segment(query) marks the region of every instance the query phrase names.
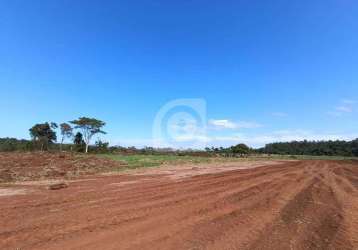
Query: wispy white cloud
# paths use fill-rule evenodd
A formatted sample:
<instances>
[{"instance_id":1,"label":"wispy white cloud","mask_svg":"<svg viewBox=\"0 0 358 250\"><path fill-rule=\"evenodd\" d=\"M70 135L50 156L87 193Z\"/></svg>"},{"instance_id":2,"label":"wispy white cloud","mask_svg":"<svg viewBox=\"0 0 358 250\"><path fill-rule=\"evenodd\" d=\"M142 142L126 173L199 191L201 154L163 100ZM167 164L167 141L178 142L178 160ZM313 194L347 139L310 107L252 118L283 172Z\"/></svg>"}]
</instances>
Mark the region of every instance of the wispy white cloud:
<instances>
[{"instance_id":1,"label":"wispy white cloud","mask_svg":"<svg viewBox=\"0 0 358 250\"><path fill-rule=\"evenodd\" d=\"M340 112L343 112L348 113L352 112L352 107L347 105L345 106L340 106L336 107L336 110Z\"/></svg>"},{"instance_id":2,"label":"wispy white cloud","mask_svg":"<svg viewBox=\"0 0 358 250\"><path fill-rule=\"evenodd\" d=\"M339 105L336 106L333 111L331 111L327 112L328 115L336 117L339 117L345 114L351 113L354 111L355 105L357 103L355 100L347 99L342 99L339 104Z\"/></svg>"},{"instance_id":3,"label":"wispy white cloud","mask_svg":"<svg viewBox=\"0 0 358 250\"><path fill-rule=\"evenodd\" d=\"M326 112L326 114L334 117L338 117L342 116L342 113L341 112L333 111L328 111L330 112Z\"/></svg>"},{"instance_id":4,"label":"wispy white cloud","mask_svg":"<svg viewBox=\"0 0 358 250\"><path fill-rule=\"evenodd\" d=\"M261 124L254 122L242 121L234 122L227 119L222 119L214 120L216 119L212 119L210 120L209 121L209 128L214 129L220 130L221 129L242 129L257 128L262 126Z\"/></svg>"},{"instance_id":5,"label":"wispy white cloud","mask_svg":"<svg viewBox=\"0 0 358 250\"><path fill-rule=\"evenodd\" d=\"M343 98L342 103L347 104L355 104L358 102L356 100L348 99L344 99Z\"/></svg>"},{"instance_id":6,"label":"wispy white cloud","mask_svg":"<svg viewBox=\"0 0 358 250\"><path fill-rule=\"evenodd\" d=\"M279 117L286 117L289 115L287 113L281 112L275 112L271 113L272 116Z\"/></svg>"},{"instance_id":7,"label":"wispy white cloud","mask_svg":"<svg viewBox=\"0 0 358 250\"><path fill-rule=\"evenodd\" d=\"M221 120L216 120L212 119L210 120L209 121L209 125L210 125L216 128L223 129L234 129L236 128L236 124L235 123L230 121L230 120L223 119Z\"/></svg>"}]
</instances>

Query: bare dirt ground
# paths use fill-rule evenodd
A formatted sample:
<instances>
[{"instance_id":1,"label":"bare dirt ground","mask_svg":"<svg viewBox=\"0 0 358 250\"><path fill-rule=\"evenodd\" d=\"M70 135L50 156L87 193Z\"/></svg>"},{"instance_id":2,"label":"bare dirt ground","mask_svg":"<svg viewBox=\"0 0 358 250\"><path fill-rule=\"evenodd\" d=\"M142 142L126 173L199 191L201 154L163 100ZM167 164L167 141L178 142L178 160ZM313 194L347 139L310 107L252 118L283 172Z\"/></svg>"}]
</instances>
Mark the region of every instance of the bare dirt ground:
<instances>
[{"instance_id":1,"label":"bare dirt ground","mask_svg":"<svg viewBox=\"0 0 358 250\"><path fill-rule=\"evenodd\" d=\"M156 171L129 173L118 175L98 176L91 179L84 179L71 182L68 188L54 191L37 184L15 185L4 187L8 190L21 190L17 193L0 196L0 249L244 249L358 249L358 162L318 161L296 161L245 169L226 168L226 170L209 173L203 172L197 175L181 175L177 178L173 178L174 173ZM188 168L188 172L201 171L194 167Z\"/></svg>"},{"instance_id":2,"label":"bare dirt ground","mask_svg":"<svg viewBox=\"0 0 358 250\"><path fill-rule=\"evenodd\" d=\"M254 168L262 166L269 165L281 164L288 161L272 160L268 161L262 160L252 160L242 159L241 161L237 161L201 163L184 163L172 165L165 164L157 167L149 168L141 168L132 170L128 170L131 175L166 175L166 177L174 179L178 179L190 177L199 175L216 173L233 170L246 169ZM117 174L118 173L109 172L105 175Z\"/></svg>"},{"instance_id":3,"label":"bare dirt ground","mask_svg":"<svg viewBox=\"0 0 358 250\"><path fill-rule=\"evenodd\" d=\"M69 153L27 152L23 152L15 153L17 152L3 153L0 153L0 182L9 182L47 179L70 178L75 178L84 175L89 175L105 171L109 171L115 168L120 168L123 164L123 163L93 156L83 156Z\"/></svg>"}]
</instances>

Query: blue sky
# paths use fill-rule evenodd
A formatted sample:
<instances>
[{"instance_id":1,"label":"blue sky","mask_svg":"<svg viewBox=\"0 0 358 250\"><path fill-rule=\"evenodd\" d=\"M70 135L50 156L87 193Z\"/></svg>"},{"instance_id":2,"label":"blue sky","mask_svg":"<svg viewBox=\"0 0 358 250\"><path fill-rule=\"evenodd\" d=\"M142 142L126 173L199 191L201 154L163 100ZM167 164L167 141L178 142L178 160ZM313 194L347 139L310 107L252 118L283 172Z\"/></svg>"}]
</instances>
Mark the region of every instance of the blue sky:
<instances>
[{"instance_id":1,"label":"blue sky","mask_svg":"<svg viewBox=\"0 0 358 250\"><path fill-rule=\"evenodd\" d=\"M105 139L114 144L143 146L152 144L154 119L165 103L182 98L199 99L206 103L205 112L189 109L184 102L167 113L161 122L164 138L153 138L166 145L167 141L178 147L195 147L197 140L206 145L224 146L242 142L256 147L272 141L311 139L350 139L358 136L358 14L358 3L352 0L282 1L61 1L13 1L2 0L0 4L0 102L1 123L0 137L29 138L28 130L34 123L46 121L63 122L82 116L96 117L107 122Z\"/></svg>"}]
</instances>

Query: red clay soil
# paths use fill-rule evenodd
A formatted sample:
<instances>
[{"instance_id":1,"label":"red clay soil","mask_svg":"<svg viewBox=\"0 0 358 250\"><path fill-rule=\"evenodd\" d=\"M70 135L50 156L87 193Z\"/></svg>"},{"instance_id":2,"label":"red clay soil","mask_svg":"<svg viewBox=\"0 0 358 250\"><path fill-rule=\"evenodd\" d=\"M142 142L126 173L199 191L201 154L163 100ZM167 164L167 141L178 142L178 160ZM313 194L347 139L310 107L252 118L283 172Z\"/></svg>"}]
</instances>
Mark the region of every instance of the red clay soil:
<instances>
[{"instance_id":1,"label":"red clay soil","mask_svg":"<svg viewBox=\"0 0 358 250\"><path fill-rule=\"evenodd\" d=\"M111 159L98 158L94 156L89 156L76 154L66 153L28 152L11 152L9 153L0 153L0 182L7 182L45 179L68 178L78 177L80 175L88 175L100 172L109 171L121 166L120 162L109 160Z\"/></svg>"},{"instance_id":2,"label":"red clay soil","mask_svg":"<svg viewBox=\"0 0 358 250\"><path fill-rule=\"evenodd\" d=\"M218 173L202 175L175 180L164 175L128 175L106 176L70 183L68 188L54 191L48 190L43 186L27 186L27 194L0 197L0 249L172 249L341 249L358 249L358 164L353 162L317 161L302 161L242 170L234 170Z\"/></svg>"}]
</instances>

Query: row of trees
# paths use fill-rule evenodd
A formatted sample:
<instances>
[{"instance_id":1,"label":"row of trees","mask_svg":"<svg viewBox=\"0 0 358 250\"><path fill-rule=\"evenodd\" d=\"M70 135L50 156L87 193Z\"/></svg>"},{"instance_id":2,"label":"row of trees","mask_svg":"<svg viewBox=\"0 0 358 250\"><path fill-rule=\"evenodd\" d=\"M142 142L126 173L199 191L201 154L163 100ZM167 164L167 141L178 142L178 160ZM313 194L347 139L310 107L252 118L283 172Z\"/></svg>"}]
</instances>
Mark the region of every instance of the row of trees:
<instances>
[{"instance_id":1,"label":"row of trees","mask_svg":"<svg viewBox=\"0 0 358 250\"><path fill-rule=\"evenodd\" d=\"M88 153L88 149L92 139L94 135L99 134L103 134L107 133L101 129L105 126L105 122L94 118L80 117L79 119L68 122L70 123L65 123L57 124L52 122L48 122L36 124L31 128L29 129L30 135L34 143L39 145L41 150L48 149L49 144L54 144L57 140L57 136L56 131L59 127L61 136L60 143L60 150L62 150L63 143L67 139L73 139L74 144L78 145L85 144L85 152ZM74 130L79 130L75 135ZM72 128L71 123L73 126Z\"/></svg>"},{"instance_id":2,"label":"row of trees","mask_svg":"<svg viewBox=\"0 0 358 250\"><path fill-rule=\"evenodd\" d=\"M241 143L227 148L221 147L214 147L208 148L210 147L205 148L205 151L212 154L217 154L225 156L233 156L238 155L243 156L251 153L255 151L243 143Z\"/></svg>"},{"instance_id":3,"label":"row of trees","mask_svg":"<svg viewBox=\"0 0 358 250\"><path fill-rule=\"evenodd\" d=\"M274 154L295 155L312 155L343 156L358 156L358 138L351 141L344 141L340 140L332 141L301 141L283 142L267 144L264 148L257 150L260 153Z\"/></svg>"},{"instance_id":4,"label":"row of trees","mask_svg":"<svg viewBox=\"0 0 358 250\"><path fill-rule=\"evenodd\" d=\"M31 141L22 139L21 140L14 138L0 138L0 152L15 151L30 151L34 149L33 144Z\"/></svg>"},{"instance_id":5,"label":"row of trees","mask_svg":"<svg viewBox=\"0 0 358 250\"><path fill-rule=\"evenodd\" d=\"M101 129L105 126L105 122L94 118L80 117L79 119L59 124L48 122L36 124L29 129L32 141L23 140L19 140L12 138L0 138L0 151L33 150L37 148L43 150L47 150L50 145L54 148L62 150L65 145L67 150L75 144L77 151L88 153L90 147L92 152L105 153L120 153L131 154L135 153L150 154L169 154L213 156L213 155L232 156L243 156L252 153L279 154L286 155L303 155L354 156L358 156L358 138L351 141L344 141L340 140L332 141L299 141L271 143L260 149L253 149L242 143L227 148L217 147L205 148L205 151L191 150L157 149L150 147L139 149L132 147L125 148L120 146L110 147L108 143L105 143L100 140L96 141L95 145L90 146L92 138L97 134L103 134L107 133ZM64 144L66 139L71 139L74 144ZM56 143L58 138L56 131L60 130L60 136L59 143Z\"/></svg>"}]
</instances>

